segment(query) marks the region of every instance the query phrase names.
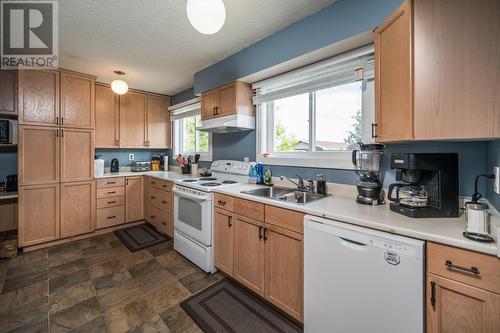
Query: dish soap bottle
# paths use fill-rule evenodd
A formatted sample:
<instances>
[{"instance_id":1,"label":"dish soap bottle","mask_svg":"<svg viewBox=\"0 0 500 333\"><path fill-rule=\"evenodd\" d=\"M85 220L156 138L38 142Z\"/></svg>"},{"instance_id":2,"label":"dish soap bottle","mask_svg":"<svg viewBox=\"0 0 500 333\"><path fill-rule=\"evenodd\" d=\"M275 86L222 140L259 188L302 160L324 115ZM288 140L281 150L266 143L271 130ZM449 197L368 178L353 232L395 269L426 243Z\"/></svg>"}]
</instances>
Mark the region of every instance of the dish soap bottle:
<instances>
[{"instance_id":1,"label":"dish soap bottle","mask_svg":"<svg viewBox=\"0 0 500 333\"><path fill-rule=\"evenodd\" d=\"M251 165L251 166L249 178L249 181L247 181L251 184L257 184L258 179L258 175L257 168L256 164L255 164Z\"/></svg>"},{"instance_id":2,"label":"dish soap bottle","mask_svg":"<svg viewBox=\"0 0 500 333\"><path fill-rule=\"evenodd\" d=\"M264 184L268 186L271 186L272 184L272 174L271 169L265 169L264 174Z\"/></svg>"}]
</instances>

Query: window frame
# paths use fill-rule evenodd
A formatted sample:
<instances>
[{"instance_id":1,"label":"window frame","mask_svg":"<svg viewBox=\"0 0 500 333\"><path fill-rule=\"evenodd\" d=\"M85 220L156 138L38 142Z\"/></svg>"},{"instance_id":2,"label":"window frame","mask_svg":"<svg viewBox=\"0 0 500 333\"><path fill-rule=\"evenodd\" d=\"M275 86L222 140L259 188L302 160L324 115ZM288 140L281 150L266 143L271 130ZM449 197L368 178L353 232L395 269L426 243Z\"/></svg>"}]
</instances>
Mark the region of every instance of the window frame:
<instances>
[{"instance_id":1,"label":"window frame","mask_svg":"<svg viewBox=\"0 0 500 333\"><path fill-rule=\"evenodd\" d=\"M272 165L312 167L343 169L352 170L354 167L352 163L352 150L342 151L317 151L315 146L316 138L316 90L327 89L325 88L309 91L309 119L308 123L309 129L309 151L305 152L274 152L274 117L273 113L266 109L268 104L273 104L271 102L256 105L257 119L256 133L257 139L256 160L265 164ZM367 134L371 131L369 126L374 120L375 115L374 86L374 78L369 78L361 80L362 84L361 99L361 108L363 123L363 142L373 142L374 140ZM269 152L271 156L264 156L264 152Z\"/></svg>"}]
</instances>

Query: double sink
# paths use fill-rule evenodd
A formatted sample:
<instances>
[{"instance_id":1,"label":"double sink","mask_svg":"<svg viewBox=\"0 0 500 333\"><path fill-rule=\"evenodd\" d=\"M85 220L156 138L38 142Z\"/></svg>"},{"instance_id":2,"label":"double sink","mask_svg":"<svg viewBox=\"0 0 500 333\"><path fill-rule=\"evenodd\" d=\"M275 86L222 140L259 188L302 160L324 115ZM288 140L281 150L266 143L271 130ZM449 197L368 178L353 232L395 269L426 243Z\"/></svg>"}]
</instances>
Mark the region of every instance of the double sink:
<instances>
[{"instance_id":1,"label":"double sink","mask_svg":"<svg viewBox=\"0 0 500 333\"><path fill-rule=\"evenodd\" d=\"M273 187L268 187L251 190L241 191L241 193L275 200L298 204L304 204L319 200L327 196L311 192L303 191L297 189L281 187L271 186Z\"/></svg>"}]
</instances>

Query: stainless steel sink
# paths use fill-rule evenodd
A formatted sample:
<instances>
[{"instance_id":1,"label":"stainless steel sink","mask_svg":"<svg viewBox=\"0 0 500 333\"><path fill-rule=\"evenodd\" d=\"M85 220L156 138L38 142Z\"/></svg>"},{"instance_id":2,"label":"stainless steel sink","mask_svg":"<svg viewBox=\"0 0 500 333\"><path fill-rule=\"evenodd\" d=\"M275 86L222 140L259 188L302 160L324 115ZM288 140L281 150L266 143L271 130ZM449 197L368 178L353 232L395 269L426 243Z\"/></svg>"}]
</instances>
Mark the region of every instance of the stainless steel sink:
<instances>
[{"instance_id":1,"label":"stainless steel sink","mask_svg":"<svg viewBox=\"0 0 500 333\"><path fill-rule=\"evenodd\" d=\"M300 204L304 204L324 198L325 196L310 192L301 191L296 189L290 188L286 188L273 186L273 187L260 188L252 190L242 191L240 193L246 194L277 200L284 201L292 203Z\"/></svg>"}]
</instances>

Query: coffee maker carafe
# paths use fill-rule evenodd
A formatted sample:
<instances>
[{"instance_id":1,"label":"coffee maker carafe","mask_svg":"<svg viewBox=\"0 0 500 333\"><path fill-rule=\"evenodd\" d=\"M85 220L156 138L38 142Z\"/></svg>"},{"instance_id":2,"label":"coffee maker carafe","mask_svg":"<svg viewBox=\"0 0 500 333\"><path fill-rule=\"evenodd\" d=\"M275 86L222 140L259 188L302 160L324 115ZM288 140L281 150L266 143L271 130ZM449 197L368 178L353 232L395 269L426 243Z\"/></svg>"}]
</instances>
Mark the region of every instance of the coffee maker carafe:
<instances>
[{"instance_id":1,"label":"coffee maker carafe","mask_svg":"<svg viewBox=\"0 0 500 333\"><path fill-rule=\"evenodd\" d=\"M378 205L385 204L385 202L382 190L382 179L380 169L380 163L385 145L381 144L367 144L359 143L360 149L352 151L352 162L355 166L360 179L356 184L358 192L358 195L356 201L361 204L374 205Z\"/></svg>"},{"instance_id":2,"label":"coffee maker carafe","mask_svg":"<svg viewBox=\"0 0 500 333\"><path fill-rule=\"evenodd\" d=\"M396 169L396 179L397 183L390 184L387 198L391 201L390 208L393 211L410 217L419 218L446 217L459 217L458 187L458 155L455 153L395 153L391 154L390 163L391 169Z\"/></svg>"}]
</instances>

